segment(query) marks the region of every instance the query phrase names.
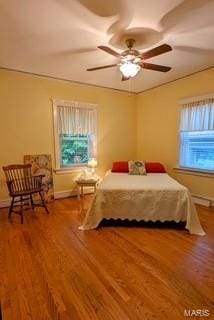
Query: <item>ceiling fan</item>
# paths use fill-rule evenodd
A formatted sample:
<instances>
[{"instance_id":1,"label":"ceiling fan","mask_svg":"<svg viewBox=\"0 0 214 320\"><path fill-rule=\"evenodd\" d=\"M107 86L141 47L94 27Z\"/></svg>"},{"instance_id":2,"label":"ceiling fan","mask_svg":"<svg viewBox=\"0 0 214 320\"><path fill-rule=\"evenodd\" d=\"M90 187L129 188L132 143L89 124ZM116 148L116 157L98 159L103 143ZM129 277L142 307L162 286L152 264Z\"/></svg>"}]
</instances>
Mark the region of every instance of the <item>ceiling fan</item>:
<instances>
[{"instance_id":1,"label":"ceiling fan","mask_svg":"<svg viewBox=\"0 0 214 320\"><path fill-rule=\"evenodd\" d=\"M122 81L128 80L136 75L141 69L141 68L146 69L162 72L168 72L171 68L171 67L153 64L144 62L144 60L154 57L172 50L172 47L167 44L163 44L146 52L142 53L137 50L133 49L133 46L136 40L132 39L128 39L125 41L128 49L122 52L121 54L106 46L98 46L98 48L120 59L120 63L103 66L91 68L87 69L87 71L92 71L109 68L117 66L120 66L120 70L122 73Z\"/></svg>"}]
</instances>

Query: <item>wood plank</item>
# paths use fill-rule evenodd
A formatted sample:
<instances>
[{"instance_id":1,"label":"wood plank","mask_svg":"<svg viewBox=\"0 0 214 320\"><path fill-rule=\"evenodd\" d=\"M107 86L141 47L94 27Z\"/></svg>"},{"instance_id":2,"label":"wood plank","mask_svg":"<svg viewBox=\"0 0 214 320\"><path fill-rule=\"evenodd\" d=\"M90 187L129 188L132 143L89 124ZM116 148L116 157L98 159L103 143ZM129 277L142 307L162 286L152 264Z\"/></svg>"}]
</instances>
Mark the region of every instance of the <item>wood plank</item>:
<instances>
[{"instance_id":1,"label":"wood plank","mask_svg":"<svg viewBox=\"0 0 214 320\"><path fill-rule=\"evenodd\" d=\"M0 296L4 320L48 320L52 319L69 320L166 320L170 319L177 320L184 318L183 313L185 309L208 309L211 313L210 320L214 315L214 279L213 275L214 265L214 257L213 252L214 236L213 209L198 207L202 223L207 233L205 237L192 236L185 230L174 225L163 226L159 224L133 223L127 225L123 223L109 224L98 229L84 232L78 229L91 202L92 196L87 194L80 202L75 198L59 200L49 204L50 215L46 215L43 209L36 209L34 213L30 211L26 212L25 225L21 225L18 217L14 215L10 223L7 218L7 209L0 209Z\"/></svg>"}]
</instances>

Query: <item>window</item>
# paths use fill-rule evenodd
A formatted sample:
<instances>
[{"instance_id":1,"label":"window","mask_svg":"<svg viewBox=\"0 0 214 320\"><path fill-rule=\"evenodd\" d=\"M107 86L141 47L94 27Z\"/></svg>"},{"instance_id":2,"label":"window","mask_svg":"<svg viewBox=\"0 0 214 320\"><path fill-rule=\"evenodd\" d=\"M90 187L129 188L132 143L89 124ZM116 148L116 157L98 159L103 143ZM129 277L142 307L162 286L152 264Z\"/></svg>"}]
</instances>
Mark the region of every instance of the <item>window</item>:
<instances>
[{"instance_id":1,"label":"window","mask_svg":"<svg viewBox=\"0 0 214 320\"><path fill-rule=\"evenodd\" d=\"M60 157L61 155L60 163L60 167L68 167L82 164L83 165L87 164L89 159L89 135L78 135L60 134Z\"/></svg>"},{"instance_id":2,"label":"window","mask_svg":"<svg viewBox=\"0 0 214 320\"><path fill-rule=\"evenodd\" d=\"M210 171L214 171L214 98L209 98L204 100L183 105L181 113L180 138L180 156L179 163L180 167L188 168L192 169Z\"/></svg>"},{"instance_id":3,"label":"window","mask_svg":"<svg viewBox=\"0 0 214 320\"><path fill-rule=\"evenodd\" d=\"M180 165L184 167L207 170L214 170L214 131L198 131L194 132L181 132L181 146Z\"/></svg>"},{"instance_id":4,"label":"window","mask_svg":"<svg viewBox=\"0 0 214 320\"><path fill-rule=\"evenodd\" d=\"M56 169L63 169L72 168L86 166L90 158L96 158L96 105L78 102L68 102L55 100L53 104L54 114L55 145L56 161Z\"/></svg>"}]
</instances>

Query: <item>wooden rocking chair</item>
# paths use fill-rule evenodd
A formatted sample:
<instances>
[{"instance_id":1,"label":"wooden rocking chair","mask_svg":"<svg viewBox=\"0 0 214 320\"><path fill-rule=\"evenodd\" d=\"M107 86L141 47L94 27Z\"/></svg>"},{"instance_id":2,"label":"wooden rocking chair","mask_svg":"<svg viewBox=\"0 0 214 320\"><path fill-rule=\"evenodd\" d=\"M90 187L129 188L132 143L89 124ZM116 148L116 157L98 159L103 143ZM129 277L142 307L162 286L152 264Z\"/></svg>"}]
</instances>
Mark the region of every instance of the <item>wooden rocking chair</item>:
<instances>
[{"instance_id":1,"label":"wooden rocking chair","mask_svg":"<svg viewBox=\"0 0 214 320\"><path fill-rule=\"evenodd\" d=\"M40 207L44 207L47 213L49 213L42 193L42 179L43 175L33 176L31 170L31 164L20 164L16 165L3 166L3 168L6 178L7 185L9 194L12 198L11 204L9 210L8 218L12 217L11 216L12 212L19 214L21 217L21 222L23 225L23 211L26 209L26 203L31 204L31 208L33 209L38 206ZM41 204L34 203L32 195L38 193L41 199ZM14 205L18 203L21 210L14 210Z\"/></svg>"}]
</instances>

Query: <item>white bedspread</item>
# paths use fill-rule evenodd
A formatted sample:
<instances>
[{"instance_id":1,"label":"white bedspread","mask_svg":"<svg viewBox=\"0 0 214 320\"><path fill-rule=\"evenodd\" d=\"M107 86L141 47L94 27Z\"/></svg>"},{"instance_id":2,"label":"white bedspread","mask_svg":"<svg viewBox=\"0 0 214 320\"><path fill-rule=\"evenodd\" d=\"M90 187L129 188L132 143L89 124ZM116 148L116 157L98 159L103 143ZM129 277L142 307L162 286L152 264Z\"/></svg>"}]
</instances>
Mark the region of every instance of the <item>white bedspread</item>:
<instances>
[{"instance_id":1,"label":"white bedspread","mask_svg":"<svg viewBox=\"0 0 214 320\"><path fill-rule=\"evenodd\" d=\"M187 188L182 185L165 173L149 173L143 176L137 175L131 175L124 173L116 173L108 172L99 186L91 206L87 213L83 224L79 229L86 230L96 228L103 219L120 219L152 221L186 221L186 227L192 234L205 235L200 223L197 212L193 203L192 204L191 196Z\"/></svg>"}]
</instances>

